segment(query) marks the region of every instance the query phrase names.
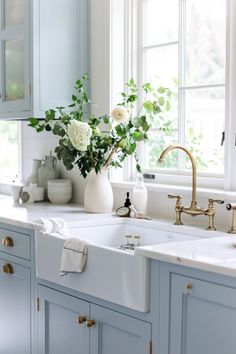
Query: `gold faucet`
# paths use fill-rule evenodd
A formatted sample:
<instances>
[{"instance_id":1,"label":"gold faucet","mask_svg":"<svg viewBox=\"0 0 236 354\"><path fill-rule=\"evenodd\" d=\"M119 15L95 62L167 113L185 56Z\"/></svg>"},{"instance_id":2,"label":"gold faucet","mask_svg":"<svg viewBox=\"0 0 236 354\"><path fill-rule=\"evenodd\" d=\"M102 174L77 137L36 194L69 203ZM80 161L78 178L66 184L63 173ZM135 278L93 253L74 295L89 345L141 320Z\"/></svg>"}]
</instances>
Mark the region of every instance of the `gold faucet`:
<instances>
[{"instance_id":1,"label":"gold faucet","mask_svg":"<svg viewBox=\"0 0 236 354\"><path fill-rule=\"evenodd\" d=\"M196 196L196 161L193 156L191 152L186 148L180 145L176 144L177 145L172 145L168 147L164 150L160 156L159 161L162 164L167 153L168 153L172 150L177 149L183 150L189 157L191 162L192 168L192 200L190 206L185 207L181 205L181 195L168 195L168 198L172 199L175 198L177 199L175 208L176 212L176 220L175 225L183 225L181 218L181 213L183 212L189 214L193 216L200 215L207 215L209 218L209 223L208 230L215 230L214 223L214 217L215 215L214 202L216 202L223 205L224 201L220 200L208 199L208 208L206 209L199 207L197 203Z\"/></svg>"}]
</instances>

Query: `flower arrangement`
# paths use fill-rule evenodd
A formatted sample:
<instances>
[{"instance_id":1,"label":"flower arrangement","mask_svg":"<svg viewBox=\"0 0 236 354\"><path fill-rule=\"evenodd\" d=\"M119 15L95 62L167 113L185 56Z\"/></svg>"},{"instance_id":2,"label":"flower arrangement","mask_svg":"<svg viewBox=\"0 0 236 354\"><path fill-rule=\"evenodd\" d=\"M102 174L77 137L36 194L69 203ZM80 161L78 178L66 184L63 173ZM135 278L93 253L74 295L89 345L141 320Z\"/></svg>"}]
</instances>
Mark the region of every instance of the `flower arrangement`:
<instances>
[{"instance_id":1,"label":"flower arrangement","mask_svg":"<svg viewBox=\"0 0 236 354\"><path fill-rule=\"evenodd\" d=\"M59 137L59 143L55 150L58 159L62 160L67 170L71 170L77 164L84 179L90 171L94 169L96 173L100 172L101 168L110 166L121 167L122 162L129 156L134 155L136 162L136 167L139 172L141 171L136 152L139 141L140 142L148 140L148 132L151 127L151 122L161 113L163 109L166 111L170 110L170 100L172 93L168 88L162 87L154 89L149 82L142 86L144 100L137 111L138 97L138 88L132 78L126 85L126 92L121 93L122 100L113 110L110 115L105 115L98 117L84 113L91 103L85 90L85 86L88 79L87 73L81 79L77 80L75 86L76 94L72 94L72 103L68 106L67 110L63 107L59 107L46 111L44 121L33 117L29 117L29 126L34 127L38 133L44 130L51 132ZM58 112L59 118L55 118Z\"/></svg>"}]
</instances>

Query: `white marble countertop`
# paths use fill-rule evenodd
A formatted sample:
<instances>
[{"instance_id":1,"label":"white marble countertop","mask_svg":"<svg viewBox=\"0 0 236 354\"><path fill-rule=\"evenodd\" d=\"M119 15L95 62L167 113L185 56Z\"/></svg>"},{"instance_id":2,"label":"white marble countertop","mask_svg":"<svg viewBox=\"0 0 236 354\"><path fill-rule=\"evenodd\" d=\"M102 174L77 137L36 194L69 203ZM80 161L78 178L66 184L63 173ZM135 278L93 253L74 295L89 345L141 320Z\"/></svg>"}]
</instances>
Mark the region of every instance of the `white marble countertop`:
<instances>
[{"instance_id":1,"label":"white marble countertop","mask_svg":"<svg viewBox=\"0 0 236 354\"><path fill-rule=\"evenodd\" d=\"M226 233L224 229L212 232L206 231L203 226L196 227L186 225L178 226L172 224L173 220L153 220L149 221L145 220L126 219L129 224L139 224L148 228L154 228L192 235L193 235L201 238L195 240L176 242L140 247L136 249L135 254L157 260L191 267L204 270L236 277L236 235L234 236ZM0 222L15 226L25 227L31 229L35 229L38 217L49 218L55 217L64 219L68 224L69 227L77 227L85 225L94 225L112 223L121 223L125 221L124 218L117 218L114 213L108 214L91 214L85 213L83 208L77 204L60 205L56 205L49 203L38 203L21 205L14 203L11 197L0 194Z\"/></svg>"},{"instance_id":2,"label":"white marble countertop","mask_svg":"<svg viewBox=\"0 0 236 354\"><path fill-rule=\"evenodd\" d=\"M0 194L0 222L15 226L19 226L31 229L35 229L35 225L38 225L37 219L40 217L47 218L61 218L65 220L69 226L77 226L86 223L105 222L107 220L111 220L112 214L106 214L104 217L104 214L91 214L85 213L83 208L76 204L72 204L58 205L45 202L39 202L37 203L20 205L19 203L14 203L13 199L9 196Z\"/></svg>"},{"instance_id":3,"label":"white marble countertop","mask_svg":"<svg viewBox=\"0 0 236 354\"><path fill-rule=\"evenodd\" d=\"M226 236L204 239L193 240L189 241L168 243L159 245L146 246L138 248L135 253L139 255L151 258L156 260L182 265L207 271L226 275L236 277L236 235L225 234Z\"/></svg>"}]
</instances>

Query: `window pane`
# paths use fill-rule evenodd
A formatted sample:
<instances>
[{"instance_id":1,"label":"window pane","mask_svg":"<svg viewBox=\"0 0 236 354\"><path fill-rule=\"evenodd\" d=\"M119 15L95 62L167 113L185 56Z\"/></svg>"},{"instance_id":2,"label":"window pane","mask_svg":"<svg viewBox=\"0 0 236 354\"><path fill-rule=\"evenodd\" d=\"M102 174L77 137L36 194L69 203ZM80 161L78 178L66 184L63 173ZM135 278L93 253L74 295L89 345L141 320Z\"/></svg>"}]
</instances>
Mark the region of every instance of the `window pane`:
<instances>
[{"instance_id":1,"label":"window pane","mask_svg":"<svg viewBox=\"0 0 236 354\"><path fill-rule=\"evenodd\" d=\"M25 2L25 0L6 0L4 1L5 13L5 27L10 27L25 23L24 22Z\"/></svg>"},{"instance_id":2,"label":"window pane","mask_svg":"<svg viewBox=\"0 0 236 354\"><path fill-rule=\"evenodd\" d=\"M165 133L158 131L152 131L149 135L149 139L147 143L146 144L146 168L169 168L176 169L177 167L177 153L175 150L172 154L168 154L165 159L165 162L162 166L158 161L158 160L163 150L169 145L175 144L177 141L177 132L172 130L171 132Z\"/></svg>"},{"instance_id":3,"label":"window pane","mask_svg":"<svg viewBox=\"0 0 236 354\"><path fill-rule=\"evenodd\" d=\"M206 90L190 91L186 93L186 146L192 150L195 158L197 159L198 170L219 173L223 173L223 148L221 144L222 131L224 130L224 120L225 110L224 99L225 93L223 88L221 89L210 89ZM190 167L189 163L188 161L186 167Z\"/></svg>"},{"instance_id":4,"label":"window pane","mask_svg":"<svg viewBox=\"0 0 236 354\"><path fill-rule=\"evenodd\" d=\"M178 45L169 45L171 46L161 47L146 50L146 58L144 66L144 72L145 70L144 76L146 81L151 81L156 78L158 78L160 82L164 85L168 87L173 87L173 82L178 80Z\"/></svg>"},{"instance_id":5,"label":"window pane","mask_svg":"<svg viewBox=\"0 0 236 354\"><path fill-rule=\"evenodd\" d=\"M186 3L186 85L202 85L220 83L224 83L225 77L225 69L226 17L226 0L188 0Z\"/></svg>"},{"instance_id":6,"label":"window pane","mask_svg":"<svg viewBox=\"0 0 236 354\"><path fill-rule=\"evenodd\" d=\"M178 41L178 0L145 0L144 17L144 44L148 45L173 41Z\"/></svg>"},{"instance_id":7,"label":"window pane","mask_svg":"<svg viewBox=\"0 0 236 354\"><path fill-rule=\"evenodd\" d=\"M24 98L24 43L23 39L18 39L5 42L5 100L15 100Z\"/></svg>"},{"instance_id":8,"label":"window pane","mask_svg":"<svg viewBox=\"0 0 236 354\"><path fill-rule=\"evenodd\" d=\"M0 121L0 152L1 150L0 159L0 179L7 178L12 178L17 175L19 175L19 171L18 150L19 149L18 142L19 144L18 138L19 124L18 122L14 122Z\"/></svg>"}]
</instances>

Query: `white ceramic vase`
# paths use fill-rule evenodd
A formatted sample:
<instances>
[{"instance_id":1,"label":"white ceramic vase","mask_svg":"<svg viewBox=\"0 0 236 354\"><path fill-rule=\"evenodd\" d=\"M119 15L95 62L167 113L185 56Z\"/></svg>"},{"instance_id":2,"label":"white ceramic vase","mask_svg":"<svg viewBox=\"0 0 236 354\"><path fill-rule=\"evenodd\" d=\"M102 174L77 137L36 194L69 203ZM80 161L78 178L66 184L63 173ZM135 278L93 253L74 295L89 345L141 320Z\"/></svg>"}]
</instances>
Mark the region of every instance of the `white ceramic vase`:
<instances>
[{"instance_id":1,"label":"white ceramic vase","mask_svg":"<svg viewBox=\"0 0 236 354\"><path fill-rule=\"evenodd\" d=\"M108 213L112 212L113 204L113 193L112 188L110 182L108 178L108 169L103 168L100 173L96 174L94 170L93 170L88 174L87 179L85 190L84 199L84 207L86 212L91 213Z\"/></svg>"},{"instance_id":2,"label":"white ceramic vase","mask_svg":"<svg viewBox=\"0 0 236 354\"><path fill-rule=\"evenodd\" d=\"M27 179L26 184L26 186L29 186L31 183L38 184L38 171L41 165L42 161L37 159L33 159L32 173L31 174Z\"/></svg>"}]
</instances>

